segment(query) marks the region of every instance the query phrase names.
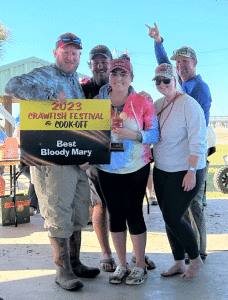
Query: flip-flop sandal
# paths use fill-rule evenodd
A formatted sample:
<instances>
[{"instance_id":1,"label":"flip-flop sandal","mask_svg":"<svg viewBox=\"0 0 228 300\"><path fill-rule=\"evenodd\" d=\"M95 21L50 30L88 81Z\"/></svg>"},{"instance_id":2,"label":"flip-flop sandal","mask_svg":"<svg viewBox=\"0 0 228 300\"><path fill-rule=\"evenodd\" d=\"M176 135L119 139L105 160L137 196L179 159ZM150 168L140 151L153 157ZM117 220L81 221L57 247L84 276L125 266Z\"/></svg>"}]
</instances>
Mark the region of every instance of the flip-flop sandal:
<instances>
[{"instance_id":1,"label":"flip-flop sandal","mask_svg":"<svg viewBox=\"0 0 228 300\"><path fill-rule=\"evenodd\" d=\"M171 274L165 275L167 274L161 273L162 278L163 277L169 277L181 274L185 273L183 272L185 271L181 272L183 271L177 271Z\"/></svg>"},{"instance_id":2,"label":"flip-flop sandal","mask_svg":"<svg viewBox=\"0 0 228 300\"><path fill-rule=\"evenodd\" d=\"M145 256L145 262L148 270L151 270L156 268L156 266L154 262L146 255Z\"/></svg>"},{"instance_id":3,"label":"flip-flop sandal","mask_svg":"<svg viewBox=\"0 0 228 300\"><path fill-rule=\"evenodd\" d=\"M101 267L103 271L108 272L114 272L116 268L116 264L114 258L110 258L108 259L104 259L100 261L100 264L105 264L107 265L108 264L112 267L110 268L105 268L105 266L104 265L102 266Z\"/></svg>"},{"instance_id":4,"label":"flip-flop sandal","mask_svg":"<svg viewBox=\"0 0 228 300\"><path fill-rule=\"evenodd\" d=\"M154 262L146 255L145 256L145 262L148 270L151 270L156 268L156 266ZM134 263L136 263L136 258L132 256L131 262L132 261Z\"/></svg>"},{"instance_id":5,"label":"flip-flop sandal","mask_svg":"<svg viewBox=\"0 0 228 300\"><path fill-rule=\"evenodd\" d=\"M200 258L201 256L202 261L205 261L207 256L207 254L204 254L200 253Z\"/></svg>"}]
</instances>

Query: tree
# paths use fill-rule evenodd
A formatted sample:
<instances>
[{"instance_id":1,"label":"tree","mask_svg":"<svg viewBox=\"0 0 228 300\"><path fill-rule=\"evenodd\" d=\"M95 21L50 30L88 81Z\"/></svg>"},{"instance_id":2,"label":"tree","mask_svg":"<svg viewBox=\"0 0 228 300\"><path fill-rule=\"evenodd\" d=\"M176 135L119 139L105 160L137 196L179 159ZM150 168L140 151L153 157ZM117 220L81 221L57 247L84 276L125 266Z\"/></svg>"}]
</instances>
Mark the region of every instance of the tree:
<instances>
[{"instance_id":1,"label":"tree","mask_svg":"<svg viewBox=\"0 0 228 300\"><path fill-rule=\"evenodd\" d=\"M0 59L3 52L3 48L2 48L5 43L8 42L11 36L11 31L10 29L6 27L0 22Z\"/></svg>"}]
</instances>

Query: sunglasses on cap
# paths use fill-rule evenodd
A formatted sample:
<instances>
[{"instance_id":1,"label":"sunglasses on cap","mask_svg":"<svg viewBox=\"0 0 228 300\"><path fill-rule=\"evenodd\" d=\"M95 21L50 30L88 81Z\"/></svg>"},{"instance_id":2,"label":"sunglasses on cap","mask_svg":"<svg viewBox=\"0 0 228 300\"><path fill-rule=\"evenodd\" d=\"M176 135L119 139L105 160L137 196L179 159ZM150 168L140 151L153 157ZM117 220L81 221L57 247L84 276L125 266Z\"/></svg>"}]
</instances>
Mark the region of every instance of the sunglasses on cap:
<instances>
[{"instance_id":1,"label":"sunglasses on cap","mask_svg":"<svg viewBox=\"0 0 228 300\"><path fill-rule=\"evenodd\" d=\"M194 54L195 56L195 52L190 48L186 48L188 47L180 49L178 49L173 51L173 54L176 55L186 55L190 53L190 54Z\"/></svg>"},{"instance_id":2,"label":"sunglasses on cap","mask_svg":"<svg viewBox=\"0 0 228 300\"><path fill-rule=\"evenodd\" d=\"M58 44L60 40L61 41L64 43L69 43L71 42L80 46L81 48L82 46L81 39L77 37L77 38L70 35L65 35L61 36L58 40L57 42Z\"/></svg>"},{"instance_id":3,"label":"sunglasses on cap","mask_svg":"<svg viewBox=\"0 0 228 300\"><path fill-rule=\"evenodd\" d=\"M156 78L155 80L155 84L158 85L160 85L162 81L164 84L170 84L171 80L171 79L166 78L162 79L160 78Z\"/></svg>"}]
</instances>

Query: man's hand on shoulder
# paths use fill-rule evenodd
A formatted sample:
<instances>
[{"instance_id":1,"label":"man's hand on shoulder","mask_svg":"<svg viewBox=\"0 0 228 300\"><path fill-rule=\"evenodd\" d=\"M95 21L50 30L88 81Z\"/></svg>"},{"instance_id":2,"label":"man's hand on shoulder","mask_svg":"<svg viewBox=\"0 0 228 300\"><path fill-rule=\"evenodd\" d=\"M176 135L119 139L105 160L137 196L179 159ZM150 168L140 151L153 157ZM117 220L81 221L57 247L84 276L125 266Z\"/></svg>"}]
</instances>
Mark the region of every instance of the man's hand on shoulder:
<instances>
[{"instance_id":1,"label":"man's hand on shoulder","mask_svg":"<svg viewBox=\"0 0 228 300\"><path fill-rule=\"evenodd\" d=\"M138 93L140 96L147 98L153 103L153 97L152 99L151 95L144 91L142 91Z\"/></svg>"},{"instance_id":2,"label":"man's hand on shoulder","mask_svg":"<svg viewBox=\"0 0 228 300\"><path fill-rule=\"evenodd\" d=\"M158 27L157 26L155 22L154 23L154 27L150 27L150 26L146 24L146 26L149 30L149 34L147 34L157 42L159 43L162 42L162 39L159 33Z\"/></svg>"}]
</instances>

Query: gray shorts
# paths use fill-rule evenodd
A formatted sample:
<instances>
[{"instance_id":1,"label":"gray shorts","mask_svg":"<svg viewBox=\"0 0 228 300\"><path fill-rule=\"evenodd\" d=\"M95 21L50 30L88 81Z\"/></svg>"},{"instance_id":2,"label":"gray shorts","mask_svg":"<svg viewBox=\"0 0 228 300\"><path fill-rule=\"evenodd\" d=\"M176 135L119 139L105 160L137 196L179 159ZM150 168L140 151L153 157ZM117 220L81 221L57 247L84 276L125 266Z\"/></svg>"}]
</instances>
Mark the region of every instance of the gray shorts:
<instances>
[{"instance_id":1,"label":"gray shorts","mask_svg":"<svg viewBox=\"0 0 228 300\"><path fill-rule=\"evenodd\" d=\"M91 166L86 172L88 176L89 179L90 191L91 206L93 207L96 205L101 205L102 207L106 207L106 204L99 184L97 172L97 168L95 166Z\"/></svg>"},{"instance_id":2,"label":"gray shorts","mask_svg":"<svg viewBox=\"0 0 228 300\"><path fill-rule=\"evenodd\" d=\"M50 237L67 238L71 236L74 231L80 230L88 223L89 215L90 193L88 179L85 171L80 169L78 166L41 166L31 167L32 179L34 184L40 207L41 214L45 220L45 224L48 229Z\"/></svg>"}]
</instances>

